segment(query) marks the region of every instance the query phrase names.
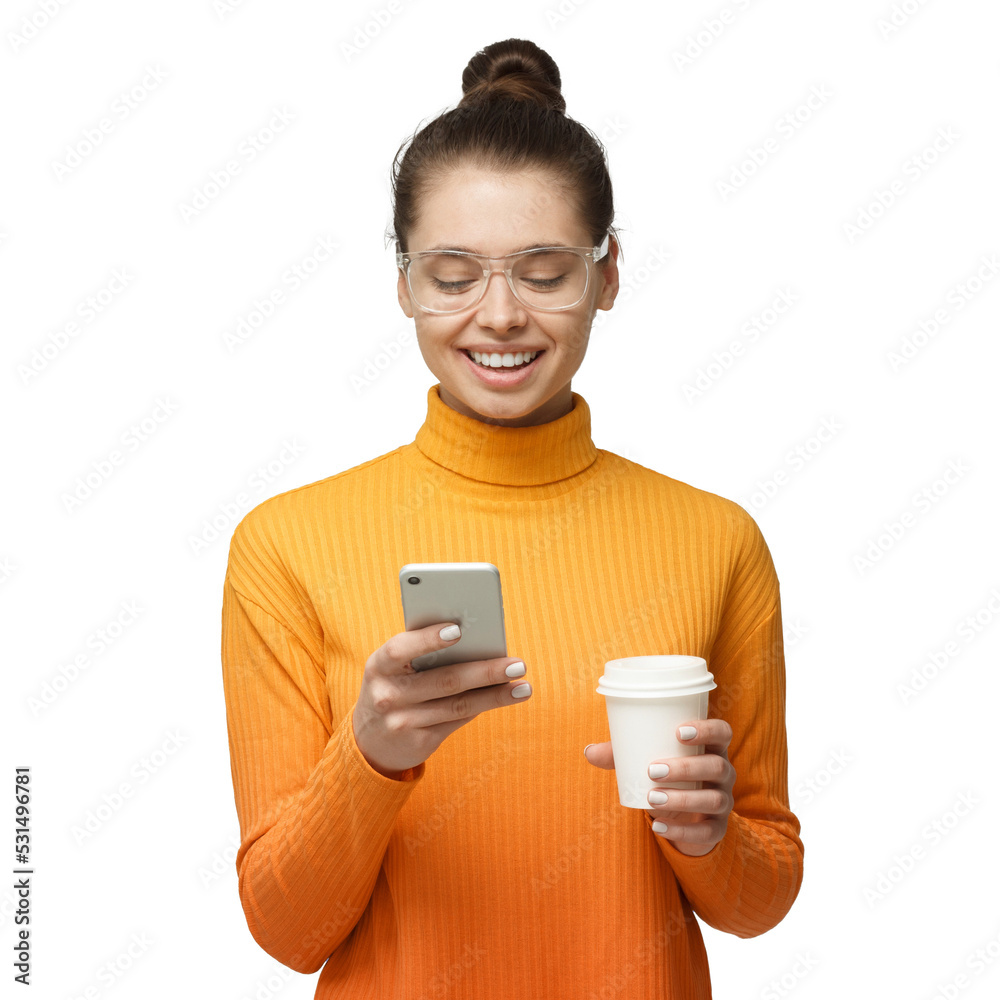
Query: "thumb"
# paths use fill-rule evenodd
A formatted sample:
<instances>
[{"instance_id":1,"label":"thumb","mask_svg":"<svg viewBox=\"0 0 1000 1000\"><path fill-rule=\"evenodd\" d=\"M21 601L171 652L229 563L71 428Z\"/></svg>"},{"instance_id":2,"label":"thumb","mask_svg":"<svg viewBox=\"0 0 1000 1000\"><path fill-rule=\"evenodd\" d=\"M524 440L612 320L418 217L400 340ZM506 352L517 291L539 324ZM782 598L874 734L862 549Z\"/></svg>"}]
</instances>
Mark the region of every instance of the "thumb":
<instances>
[{"instance_id":1,"label":"thumb","mask_svg":"<svg viewBox=\"0 0 1000 1000\"><path fill-rule=\"evenodd\" d=\"M584 750L584 755L590 764L605 769L614 769L614 763L611 744L612 743L608 742L589 744Z\"/></svg>"}]
</instances>

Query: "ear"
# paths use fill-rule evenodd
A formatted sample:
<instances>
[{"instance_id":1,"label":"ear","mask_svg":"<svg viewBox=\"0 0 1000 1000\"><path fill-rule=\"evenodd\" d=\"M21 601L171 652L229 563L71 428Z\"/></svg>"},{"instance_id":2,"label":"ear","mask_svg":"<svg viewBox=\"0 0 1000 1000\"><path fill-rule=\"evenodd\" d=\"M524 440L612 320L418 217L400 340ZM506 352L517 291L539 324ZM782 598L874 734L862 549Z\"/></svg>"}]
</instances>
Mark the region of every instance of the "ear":
<instances>
[{"instance_id":1,"label":"ear","mask_svg":"<svg viewBox=\"0 0 1000 1000\"><path fill-rule=\"evenodd\" d=\"M407 285L403 270L398 268L397 296L400 306L406 316L409 318L414 318L414 311L412 302Z\"/></svg>"},{"instance_id":2,"label":"ear","mask_svg":"<svg viewBox=\"0 0 1000 1000\"><path fill-rule=\"evenodd\" d=\"M620 249L616 238L612 236L609 240L609 254L597 267L598 276L604 283L597 299L596 308L606 310L611 310L618 293L620 285L617 261Z\"/></svg>"}]
</instances>

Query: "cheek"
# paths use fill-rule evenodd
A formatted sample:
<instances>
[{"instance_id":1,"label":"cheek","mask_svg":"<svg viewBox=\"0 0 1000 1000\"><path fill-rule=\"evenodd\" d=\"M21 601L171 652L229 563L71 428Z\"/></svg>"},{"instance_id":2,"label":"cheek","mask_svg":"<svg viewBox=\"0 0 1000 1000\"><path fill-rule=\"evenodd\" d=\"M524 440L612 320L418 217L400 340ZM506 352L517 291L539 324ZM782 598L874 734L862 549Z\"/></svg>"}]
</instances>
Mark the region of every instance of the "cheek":
<instances>
[{"instance_id":1,"label":"cheek","mask_svg":"<svg viewBox=\"0 0 1000 1000\"><path fill-rule=\"evenodd\" d=\"M561 326L558 330L550 330L550 337L560 346L567 356L571 355L578 356L584 354L587 348L589 339L589 325L590 317L588 311L587 315L576 316Z\"/></svg>"},{"instance_id":2,"label":"cheek","mask_svg":"<svg viewBox=\"0 0 1000 1000\"><path fill-rule=\"evenodd\" d=\"M462 328L462 323L456 323L453 319L437 318L429 318L425 316L415 321L415 331L420 349L425 358L431 355L439 355L453 349L452 342L456 339Z\"/></svg>"}]
</instances>

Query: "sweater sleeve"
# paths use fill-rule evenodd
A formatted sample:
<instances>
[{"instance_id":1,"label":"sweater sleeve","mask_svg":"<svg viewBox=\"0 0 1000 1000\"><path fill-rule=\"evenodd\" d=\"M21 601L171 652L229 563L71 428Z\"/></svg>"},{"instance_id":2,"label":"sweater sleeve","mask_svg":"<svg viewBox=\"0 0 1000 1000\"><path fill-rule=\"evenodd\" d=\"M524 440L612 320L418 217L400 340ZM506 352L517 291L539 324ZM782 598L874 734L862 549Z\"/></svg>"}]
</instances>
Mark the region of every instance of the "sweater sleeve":
<instances>
[{"instance_id":1,"label":"sweater sleeve","mask_svg":"<svg viewBox=\"0 0 1000 1000\"><path fill-rule=\"evenodd\" d=\"M222 616L222 664L232 776L242 841L236 859L240 900L253 938L270 956L300 973L315 973L350 933L368 905L397 815L424 772L424 763L406 771L398 781L374 771L355 744L351 712L332 720L323 670L294 631L235 588L228 572L224 585Z\"/></svg>"},{"instance_id":2,"label":"sweater sleeve","mask_svg":"<svg viewBox=\"0 0 1000 1000\"><path fill-rule=\"evenodd\" d=\"M734 803L723 840L704 856L690 856L681 852L666 838L653 834L696 914L713 928L745 938L758 935L774 927L789 911L800 889L803 871L803 850L799 821L790 808L787 784L787 745L785 725L785 675L782 626L778 582L767 547L755 523L746 515L744 521L748 542L735 571L725 623L713 645L711 667L718 685L710 700L710 715L727 720L734 732L727 753L736 773ZM749 611L762 603L770 609L761 620ZM734 626L745 632L747 617L751 631L742 639L734 638ZM647 811L645 820L651 828L653 820Z\"/></svg>"}]
</instances>

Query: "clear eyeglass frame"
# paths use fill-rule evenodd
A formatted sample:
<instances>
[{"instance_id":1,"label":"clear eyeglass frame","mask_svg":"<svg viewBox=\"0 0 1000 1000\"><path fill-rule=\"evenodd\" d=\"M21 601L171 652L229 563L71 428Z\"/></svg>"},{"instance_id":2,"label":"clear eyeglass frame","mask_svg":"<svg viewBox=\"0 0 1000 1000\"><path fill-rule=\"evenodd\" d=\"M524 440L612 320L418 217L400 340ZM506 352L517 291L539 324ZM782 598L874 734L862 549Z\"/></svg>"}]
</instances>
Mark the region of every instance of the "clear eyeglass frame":
<instances>
[{"instance_id":1,"label":"clear eyeglass frame","mask_svg":"<svg viewBox=\"0 0 1000 1000\"><path fill-rule=\"evenodd\" d=\"M460 312L478 305L485 295L489 279L494 272L502 271L515 298L528 309L547 312L564 311L575 307L583 300L589 287L590 273L589 266L583 291L577 300L569 304L553 307L545 307L525 302L518 293L511 273L518 259L534 253L553 250L574 252L586 261L589 257L596 264L608 254L610 231L598 246L590 247L573 247L563 246L539 247L494 258L484 255L452 250L396 252L396 266L403 270L412 301L423 311L435 314L450 314ZM455 309L446 310L429 308L420 303L414 293L410 283L409 264L417 257L446 254L476 259L483 265L483 279L476 299ZM486 265L492 260L504 261L504 266L490 269Z\"/></svg>"}]
</instances>

